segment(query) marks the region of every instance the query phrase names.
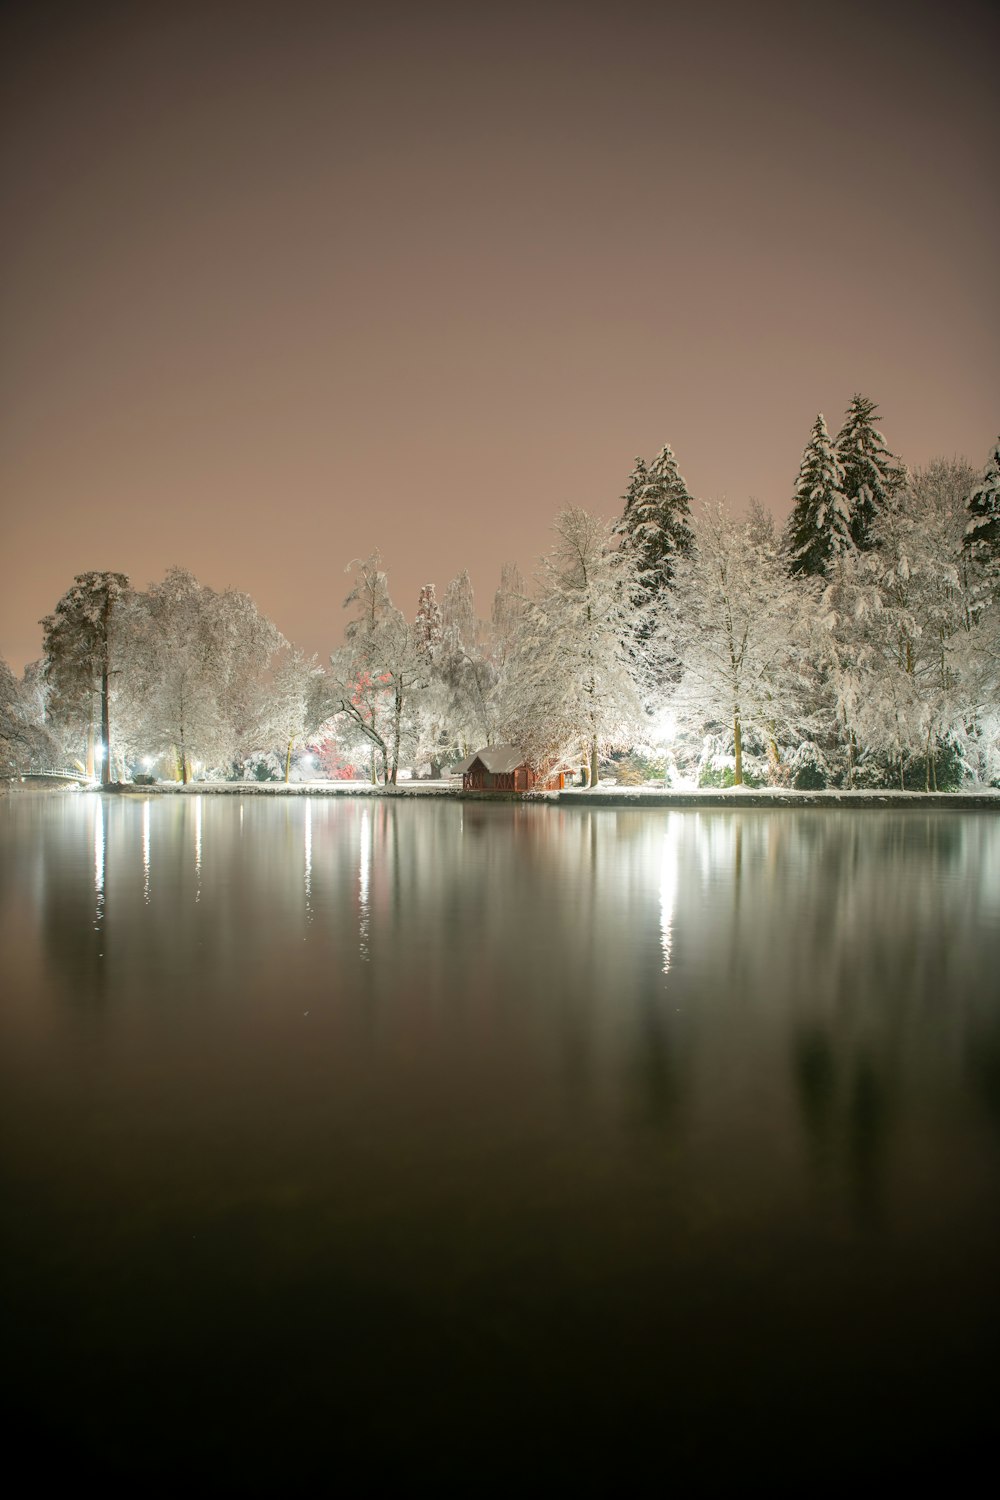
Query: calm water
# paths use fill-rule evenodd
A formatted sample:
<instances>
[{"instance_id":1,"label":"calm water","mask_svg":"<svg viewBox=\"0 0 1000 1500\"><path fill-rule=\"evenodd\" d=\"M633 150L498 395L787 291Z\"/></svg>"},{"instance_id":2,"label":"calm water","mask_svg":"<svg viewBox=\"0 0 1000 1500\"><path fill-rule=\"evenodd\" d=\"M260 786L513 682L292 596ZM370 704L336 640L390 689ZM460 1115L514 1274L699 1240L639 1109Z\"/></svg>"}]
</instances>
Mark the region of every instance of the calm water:
<instances>
[{"instance_id":1,"label":"calm water","mask_svg":"<svg viewBox=\"0 0 1000 1500\"><path fill-rule=\"evenodd\" d=\"M54 1462L125 1479L134 1494L157 1481L280 1489L311 1477L331 1487L356 1474L459 1481L467 1491L558 1476L630 1479L646 1466L706 1487L763 1474L795 1483L970 1464L994 1423L1000 1305L1000 818L976 813L592 810L351 800L151 799L25 794L0 800L4 1407L41 1477Z\"/></svg>"}]
</instances>

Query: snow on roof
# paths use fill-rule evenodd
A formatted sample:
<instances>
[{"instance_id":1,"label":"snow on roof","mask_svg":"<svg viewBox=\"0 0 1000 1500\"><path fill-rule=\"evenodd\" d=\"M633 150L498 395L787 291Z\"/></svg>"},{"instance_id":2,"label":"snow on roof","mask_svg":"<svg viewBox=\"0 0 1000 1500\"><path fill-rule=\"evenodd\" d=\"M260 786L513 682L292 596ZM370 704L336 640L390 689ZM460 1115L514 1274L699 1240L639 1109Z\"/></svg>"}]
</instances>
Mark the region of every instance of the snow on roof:
<instances>
[{"instance_id":1,"label":"snow on roof","mask_svg":"<svg viewBox=\"0 0 1000 1500\"><path fill-rule=\"evenodd\" d=\"M477 759L489 773L496 774L510 772L525 764L525 754L516 747L507 745L486 747L478 751L465 766L466 770Z\"/></svg>"}]
</instances>

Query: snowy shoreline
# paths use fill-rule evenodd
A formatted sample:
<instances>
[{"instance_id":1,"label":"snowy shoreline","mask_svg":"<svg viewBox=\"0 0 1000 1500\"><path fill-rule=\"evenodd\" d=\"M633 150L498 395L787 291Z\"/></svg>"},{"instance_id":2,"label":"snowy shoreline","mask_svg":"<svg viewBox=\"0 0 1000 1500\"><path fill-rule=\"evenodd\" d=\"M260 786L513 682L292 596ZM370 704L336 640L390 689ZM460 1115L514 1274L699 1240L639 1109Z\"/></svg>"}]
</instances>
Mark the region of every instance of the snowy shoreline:
<instances>
[{"instance_id":1,"label":"snowy shoreline","mask_svg":"<svg viewBox=\"0 0 1000 1500\"><path fill-rule=\"evenodd\" d=\"M449 782L412 782L388 789L361 782L240 783L236 782L193 782L186 785L163 783L147 786L117 784L105 789L108 795L146 798L152 796L353 797L388 799L444 799L464 801L541 804L565 806L618 808L657 807L670 809L731 808L738 807L758 809L815 807L923 809L938 808L1000 811L1000 790L981 789L947 793L891 790L812 790L748 788L677 790L654 787L601 786L532 793L465 792Z\"/></svg>"}]
</instances>

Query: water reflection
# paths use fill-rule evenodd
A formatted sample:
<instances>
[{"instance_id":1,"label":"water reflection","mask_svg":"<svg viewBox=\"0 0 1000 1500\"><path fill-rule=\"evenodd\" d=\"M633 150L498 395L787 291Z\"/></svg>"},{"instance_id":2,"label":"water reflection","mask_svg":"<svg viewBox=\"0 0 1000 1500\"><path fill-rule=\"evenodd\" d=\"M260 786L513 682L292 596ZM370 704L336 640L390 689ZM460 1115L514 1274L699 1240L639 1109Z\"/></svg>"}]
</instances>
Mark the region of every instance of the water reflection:
<instances>
[{"instance_id":1,"label":"water reflection","mask_svg":"<svg viewBox=\"0 0 1000 1500\"><path fill-rule=\"evenodd\" d=\"M669 972L671 959L673 914L677 888L678 838L678 817L668 813L666 829L663 836L663 848L660 878L660 912L661 946L663 958L663 971L665 975Z\"/></svg>"},{"instance_id":2,"label":"water reflection","mask_svg":"<svg viewBox=\"0 0 1000 1500\"><path fill-rule=\"evenodd\" d=\"M196 884L195 901L199 902L201 898L202 833L202 797L197 795L194 799L194 841Z\"/></svg>"},{"instance_id":3,"label":"water reflection","mask_svg":"<svg viewBox=\"0 0 1000 1500\"><path fill-rule=\"evenodd\" d=\"M6 1135L23 1314L17 1356L46 1368L65 1358L83 1392L94 1340L111 1340L103 1369L146 1368L189 1306L192 1348L244 1351L260 1335L292 1373L302 1352L289 1330L314 1328L316 1355L295 1393L335 1407L324 1382L335 1349L362 1384L357 1409L380 1410L379 1307L397 1309L391 1335L414 1370L437 1348L480 1391L486 1369L508 1403L527 1379L541 1408L557 1385L600 1421L620 1398L623 1430L682 1404L708 1452L722 1403L752 1434L803 1399L802 1371L849 1392L862 1365L880 1392L899 1374L933 1385L940 1369L993 1352L1000 1330L988 1315L1000 1242L1000 1000L1000 820L972 814L682 812L313 799L26 797L0 802L0 925L7 983L0 1007L0 1101L17 1128ZM201 1401L251 1377L211 1352L183 1366ZM113 1337L92 1316L112 1279L124 1291ZM475 1419L459 1386L440 1408ZM819 1401L819 1438L837 1418ZM59 1256L74 1246L74 1280Z\"/></svg>"},{"instance_id":4,"label":"water reflection","mask_svg":"<svg viewBox=\"0 0 1000 1500\"><path fill-rule=\"evenodd\" d=\"M460 1016L475 1067L493 1067L487 1035L522 1053L529 1068L557 1069L571 1111L737 1144L740 1130L786 1142L795 1119L808 1174L832 1192L843 1186L859 1216L875 1215L894 1152L906 1150L906 1118L921 1113L918 1091L946 1093L973 1079L988 1112L997 1117L997 1015L990 996L998 950L1000 854L993 820L964 815L583 812L474 804L431 808L364 802L233 803L198 796L130 802L81 797L33 820L37 835L17 857L35 867L42 954L53 975L66 974L72 994L157 992L167 971L215 1006L282 975L281 988L321 984L332 973L343 1005L362 992L344 962L351 950L404 1033L424 1012L445 1028ZM73 845L78 836L90 847L89 899L75 872ZM309 929L309 955L294 952Z\"/></svg>"},{"instance_id":5,"label":"water reflection","mask_svg":"<svg viewBox=\"0 0 1000 1500\"><path fill-rule=\"evenodd\" d=\"M143 802L142 819L142 847L143 869L143 891L144 901L147 906L150 900L150 803L148 799Z\"/></svg>"},{"instance_id":6,"label":"water reflection","mask_svg":"<svg viewBox=\"0 0 1000 1500\"><path fill-rule=\"evenodd\" d=\"M312 805L311 800L307 800L305 806L304 849L304 886L307 920L311 922L312 916L311 896L312 892Z\"/></svg>"},{"instance_id":7,"label":"water reflection","mask_svg":"<svg viewBox=\"0 0 1000 1500\"><path fill-rule=\"evenodd\" d=\"M369 910L369 888L371 849L370 843L371 837L370 816L367 807L362 812L360 822L358 876L359 938L359 954L363 961L367 961L369 956L368 944L370 915Z\"/></svg>"},{"instance_id":8,"label":"water reflection","mask_svg":"<svg viewBox=\"0 0 1000 1500\"><path fill-rule=\"evenodd\" d=\"M105 858L104 813L103 805L99 800L94 810L93 829L95 910L95 930L100 931L104 913L105 889Z\"/></svg>"}]
</instances>

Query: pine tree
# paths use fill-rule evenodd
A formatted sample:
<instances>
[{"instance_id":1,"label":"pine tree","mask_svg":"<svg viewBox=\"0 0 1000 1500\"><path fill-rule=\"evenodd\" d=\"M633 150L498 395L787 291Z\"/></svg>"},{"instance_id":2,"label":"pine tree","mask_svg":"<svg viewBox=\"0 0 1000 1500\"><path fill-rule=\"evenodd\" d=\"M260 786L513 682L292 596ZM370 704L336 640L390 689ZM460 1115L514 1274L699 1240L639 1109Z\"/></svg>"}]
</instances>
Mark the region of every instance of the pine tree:
<instances>
[{"instance_id":1,"label":"pine tree","mask_svg":"<svg viewBox=\"0 0 1000 1500\"><path fill-rule=\"evenodd\" d=\"M693 534L690 526L691 498L670 446L666 443L647 470L643 460L637 459L625 497L625 511L615 530L622 536L622 547L631 552L636 564L639 582L638 595L634 603L652 615L672 583L677 560L688 555L693 544Z\"/></svg>"},{"instance_id":2,"label":"pine tree","mask_svg":"<svg viewBox=\"0 0 1000 1500\"><path fill-rule=\"evenodd\" d=\"M823 414L818 414L803 454L795 487L794 505L785 532L790 572L794 575L827 577L832 557L852 545L849 508L843 492L844 472L828 432Z\"/></svg>"},{"instance_id":3,"label":"pine tree","mask_svg":"<svg viewBox=\"0 0 1000 1500\"><path fill-rule=\"evenodd\" d=\"M886 447L884 437L872 424L877 412L876 402L856 393L849 406L835 445L836 455L843 469L843 492L849 506L851 538L859 551L869 551L872 545L871 534L875 521L906 482L906 468Z\"/></svg>"},{"instance_id":4,"label":"pine tree","mask_svg":"<svg viewBox=\"0 0 1000 1500\"><path fill-rule=\"evenodd\" d=\"M963 540L963 548L972 559L986 570L1000 569L1000 438L999 438L980 480L969 496L966 505L969 518Z\"/></svg>"},{"instance_id":5,"label":"pine tree","mask_svg":"<svg viewBox=\"0 0 1000 1500\"><path fill-rule=\"evenodd\" d=\"M640 456L636 456L633 469L629 477L625 493L621 498L624 503L624 511L621 519L615 528L615 534L623 534L628 528L628 519L631 510L646 484L648 480L648 467L644 459Z\"/></svg>"}]
</instances>

